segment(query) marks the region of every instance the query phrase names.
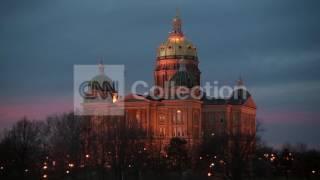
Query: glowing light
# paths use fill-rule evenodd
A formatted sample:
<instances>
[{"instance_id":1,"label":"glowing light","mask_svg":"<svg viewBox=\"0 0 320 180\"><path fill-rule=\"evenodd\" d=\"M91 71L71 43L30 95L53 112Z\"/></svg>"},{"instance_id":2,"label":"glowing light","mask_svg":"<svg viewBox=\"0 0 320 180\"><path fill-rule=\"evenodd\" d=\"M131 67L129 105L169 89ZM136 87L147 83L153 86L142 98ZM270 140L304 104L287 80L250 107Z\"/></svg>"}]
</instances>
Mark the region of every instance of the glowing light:
<instances>
[{"instance_id":1,"label":"glowing light","mask_svg":"<svg viewBox=\"0 0 320 180\"><path fill-rule=\"evenodd\" d=\"M1 165L0 170L4 170L4 167L2 166Z\"/></svg>"},{"instance_id":2,"label":"glowing light","mask_svg":"<svg viewBox=\"0 0 320 180\"><path fill-rule=\"evenodd\" d=\"M202 160L202 156L200 156L199 159Z\"/></svg>"},{"instance_id":3,"label":"glowing light","mask_svg":"<svg viewBox=\"0 0 320 180\"><path fill-rule=\"evenodd\" d=\"M112 101L113 103L117 102L117 97L115 96L112 97Z\"/></svg>"},{"instance_id":4,"label":"glowing light","mask_svg":"<svg viewBox=\"0 0 320 180\"><path fill-rule=\"evenodd\" d=\"M68 165L70 168L74 167L74 164L73 163L69 163Z\"/></svg>"},{"instance_id":5,"label":"glowing light","mask_svg":"<svg viewBox=\"0 0 320 180\"><path fill-rule=\"evenodd\" d=\"M24 170L26 173L30 171L27 169Z\"/></svg>"},{"instance_id":6,"label":"glowing light","mask_svg":"<svg viewBox=\"0 0 320 180\"><path fill-rule=\"evenodd\" d=\"M210 177L212 176L212 173L210 172L208 172L207 176Z\"/></svg>"},{"instance_id":7,"label":"glowing light","mask_svg":"<svg viewBox=\"0 0 320 180\"><path fill-rule=\"evenodd\" d=\"M177 113L181 113L181 110L177 110Z\"/></svg>"},{"instance_id":8,"label":"glowing light","mask_svg":"<svg viewBox=\"0 0 320 180\"><path fill-rule=\"evenodd\" d=\"M214 167L215 165L216 164L212 163L210 164L210 168Z\"/></svg>"},{"instance_id":9,"label":"glowing light","mask_svg":"<svg viewBox=\"0 0 320 180\"><path fill-rule=\"evenodd\" d=\"M170 41L179 42L184 40L184 38L180 36L171 36L169 39Z\"/></svg>"},{"instance_id":10,"label":"glowing light","mask_svg":"<svg viewBox=\"0 0 320 180\"><path fill-rule=\"evenodd\" d=\"M48 168L45 164L45 166L43 166L43 169L46 170Z\"/></svg>"},{"instance_id":11,"label":"glowing light","mask_svg":"<svg viewBox=\"0 0 320 180\"><path fill-rule=\"evenodd\" d=\"M66 174L69 174L71 172L68 170L67 169Z\"/></svg>"},{"instance_id":12,"label":"glowing light","mask_svg":"<svg viewBox=\"0 0 320 180\"><path fill-rule=\"evenodd\" d=\"M314 170L312 170L312 174L315 174L317 172Z\"/></svg>"},{"instance_id":13,"label":"glowing light","mask_svg":"<svg viewBox=\"0 0 320 180\"><path fill-rule=\"evenodd\" d=\"M90 158L90 155L88 154L85 155L86 158Z\"/></svg>"},{"instance_id":14,"label":"glowing light","mask_svg":"<svg viewBox=\"0 0 320 180\"><path fill-rule=\"evenodd\" d=\"M43 174L45 175L41 176L45 179L48 177L47 174Z\"/></svg>"},{"instance_id":15,"label":"glowing light","mask_svg":"<svg viewBox=\"0 0 320 180\"><path fill-rule=\"evenodd\" d=\"M271 163L272 162L277 158L273 156L273 157L270 158Z\"/></svg>"}]
</instances>

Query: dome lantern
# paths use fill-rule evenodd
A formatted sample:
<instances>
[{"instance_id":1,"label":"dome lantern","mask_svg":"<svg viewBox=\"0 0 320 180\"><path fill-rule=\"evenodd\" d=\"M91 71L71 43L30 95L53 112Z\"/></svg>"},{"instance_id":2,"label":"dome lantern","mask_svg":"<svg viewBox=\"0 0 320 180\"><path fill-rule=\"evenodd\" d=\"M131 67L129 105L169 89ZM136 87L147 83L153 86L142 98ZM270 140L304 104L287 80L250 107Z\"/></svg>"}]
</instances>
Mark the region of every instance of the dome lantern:
<instances>
[{"instance_id":1,"label":"dome lantern","mask_svg":"<svg viewBox=\"0 0 320 180\"><path fill-rule=\"evenodd\" d=\"M171 34L175 34L183 36L182 27L182 23L181 19L179 15L178 8L176 14L176 15L174 19L172 20L173 32L172 30Z\"/></svg>"}]
</instances>

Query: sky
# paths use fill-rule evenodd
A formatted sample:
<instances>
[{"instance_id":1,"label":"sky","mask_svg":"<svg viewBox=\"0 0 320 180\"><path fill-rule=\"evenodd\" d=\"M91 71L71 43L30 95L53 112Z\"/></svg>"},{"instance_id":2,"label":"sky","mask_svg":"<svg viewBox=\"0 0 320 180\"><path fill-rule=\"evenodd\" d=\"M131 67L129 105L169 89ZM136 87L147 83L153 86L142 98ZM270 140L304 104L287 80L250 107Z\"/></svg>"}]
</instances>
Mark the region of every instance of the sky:
<instances>
[{"instance_id":1,"label":"sky","mask_svg":"<svg viewBox=\"0 0 320 180\"><path fill-rule=\"evenodd\" d=\"M262 134L264 141L271 145L278 146L284 143L304 143L312 147L320 148L320 114L319 110L320 98L320 29L320 1L316 0L165 0L158 1L139 0L0 0L0 130L9 127L23 116L40 120L49 115L73 110L73 64L97 64L99 57L104 57L104 64L124 64L126 71L126 84L128 88L135 80L144 80L153 84L153 72L156 56L156 48L166 39L171 28L171 21L178 7L183 23L183 30L188 39L196 45L199 57L202 82L217 81L222 85L234 85L240 74L258 106L257 120L261 122L264 130Z\"/></svg>"}]
</instances>

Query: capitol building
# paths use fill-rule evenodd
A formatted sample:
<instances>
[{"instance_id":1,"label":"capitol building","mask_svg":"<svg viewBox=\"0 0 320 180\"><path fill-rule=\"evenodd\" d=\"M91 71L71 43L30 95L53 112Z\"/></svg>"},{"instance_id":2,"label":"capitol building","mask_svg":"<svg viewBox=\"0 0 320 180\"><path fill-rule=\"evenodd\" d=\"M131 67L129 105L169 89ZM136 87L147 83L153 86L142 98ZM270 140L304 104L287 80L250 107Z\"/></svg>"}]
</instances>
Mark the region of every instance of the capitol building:
<instances>
[{"instance_id":1,"label":"capitol building","mask_svg":"<svg viewBox=\"0 0 320 180\"><path fill-rule=\"evenodd\" d=\"M195 146L199 144L204 136L210 136L227 134L230 135L255 135L256 131L256 106L252 96L247 90L240 89L233 92L231 96L227 98L209 98L205 96L198 98L191 97L180 99L175 96L172 98L154 98L150 95L145 96L136 94L128 94L123 100L115 101L117 91L111 83L108 86L112 96L112 103L123 103L125 115L122 117L127 124L134 124L145 133L147 138L152 140L157 145L159 141L163 147L170 142L171 138L181 138L186 140L190 146ZM164 88L176 89L180 87L191 89L200 86L201 78L201 72L198 66L201 60L198 57L196 46L186 37L182 30L182 19L177 15L172 19L172 30L165 41L159 45L156 54L154 72L154 85ZM97 118L93 118L92 127L102 128ZM100 82L103 78L110 83L111 79L104 75L98 76ZM94 102L83 103L85 107L94 107ZM241 78L235 85L243 86ZM155 91L154 94L160 93Z\"/></svg>"}]
</instances>

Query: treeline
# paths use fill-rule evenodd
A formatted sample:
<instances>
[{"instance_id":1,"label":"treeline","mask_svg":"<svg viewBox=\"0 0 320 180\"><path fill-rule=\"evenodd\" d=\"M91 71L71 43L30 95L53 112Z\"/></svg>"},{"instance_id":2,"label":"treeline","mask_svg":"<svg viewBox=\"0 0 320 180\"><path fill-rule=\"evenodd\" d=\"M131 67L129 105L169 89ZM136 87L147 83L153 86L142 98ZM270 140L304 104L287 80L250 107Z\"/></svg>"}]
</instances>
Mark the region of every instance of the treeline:
<instances>
[{"instance_id":1,"label":"treeline","mask_svg":"<svg viewBox=\"0 0 320 180\"><path fill-rule=\"evenodd\" d=\"M202 143L196 147L191 147L187 139L173 138L168 145L164 146L161 139L148 138L138 125L133 124L129 125L121 119L96 119L93 125L90 117L78 117L71 113L49 117L42 121L31 121L25 118L17 122L9 129L1 133L0 146L0 179L53 179L62 180L66 179L83 180L87 179L96 180L110 179L121 180L132 179L136 180L151 179L226 179L234 180L249 179L318 179L320 174L320 155L319 151L309 149L303 145L295 146L285 145L282 150L275 150L262 144L257 136L245 135L210 134L203 136Z\"/></svg>"}]
</instances>

